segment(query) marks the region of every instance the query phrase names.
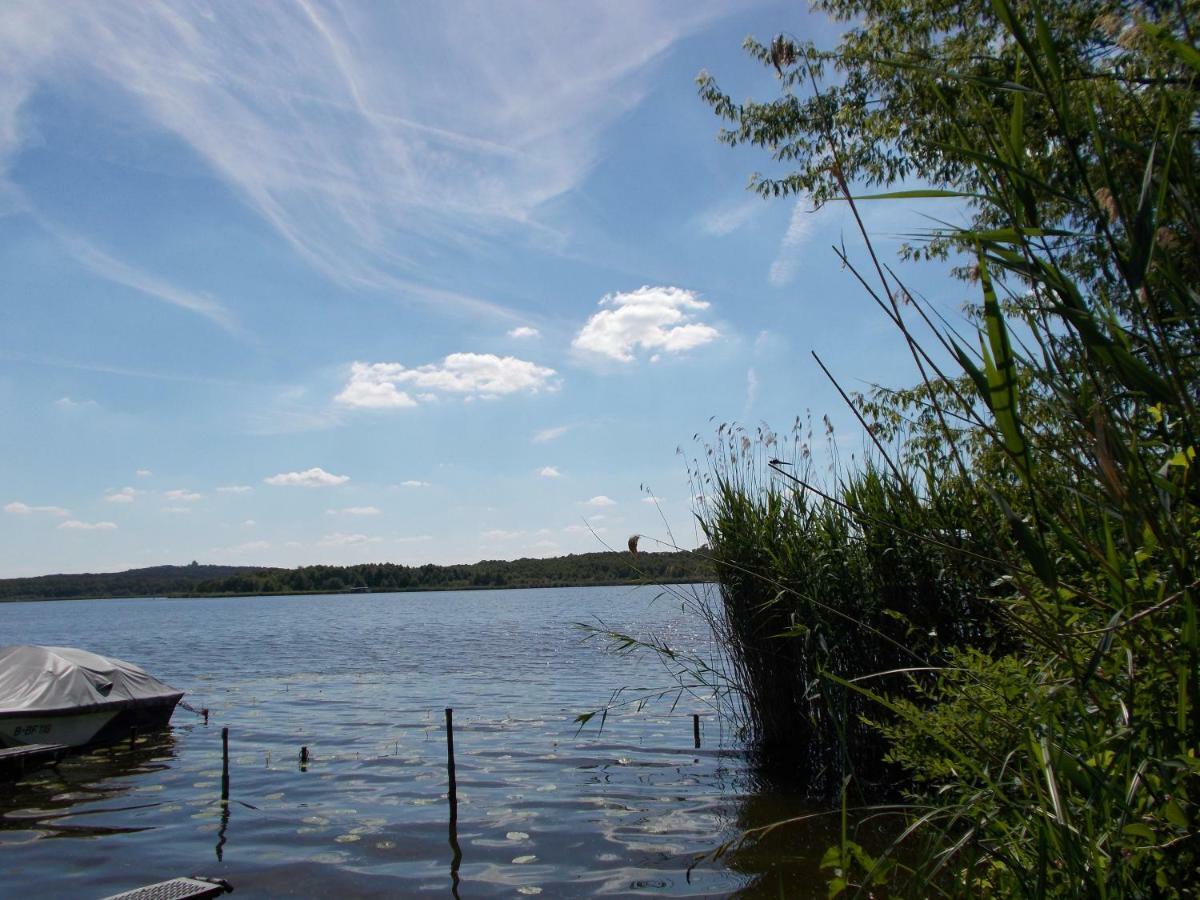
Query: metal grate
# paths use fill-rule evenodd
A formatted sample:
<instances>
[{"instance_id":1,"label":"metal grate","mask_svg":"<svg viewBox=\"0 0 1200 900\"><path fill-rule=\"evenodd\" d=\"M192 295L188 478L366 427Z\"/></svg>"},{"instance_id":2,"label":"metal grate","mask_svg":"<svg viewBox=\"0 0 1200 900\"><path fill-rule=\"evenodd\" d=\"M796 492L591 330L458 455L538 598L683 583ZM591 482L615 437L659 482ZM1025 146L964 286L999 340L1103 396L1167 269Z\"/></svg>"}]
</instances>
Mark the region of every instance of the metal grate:
<instances>
[{"instance_id":1,"label":"metal grate","mask_svg":"<svg viewBox=\"0 0 1200 900\"><path fill-rule=\"evenodd\" d=\"M210 879L194 877L181 877L138 888L108 897L103 900L198 900L217 897L234 889L222 879Z\"/></svg>"}]
</instances>

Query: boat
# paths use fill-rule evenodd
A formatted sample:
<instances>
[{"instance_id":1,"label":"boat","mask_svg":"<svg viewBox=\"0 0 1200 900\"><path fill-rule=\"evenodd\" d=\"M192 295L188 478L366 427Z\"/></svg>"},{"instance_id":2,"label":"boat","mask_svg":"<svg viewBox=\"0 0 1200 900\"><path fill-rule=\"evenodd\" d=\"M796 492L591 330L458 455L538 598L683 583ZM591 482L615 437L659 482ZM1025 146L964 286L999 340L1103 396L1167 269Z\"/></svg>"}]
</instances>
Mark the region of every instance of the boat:
<instances>
[{"instance_id":1,"label":"boat","mask_svg":"<svg viewBox=\"0 0 1200 900\"><path fill-rule=\"evenodd\" d=\"M0 748L53 744L78 747L117 742L133 735L165 728L184 693L161 682L132 663L74 648L49 646L13 645L0 647Z\"/></svg>"}]
</instances>

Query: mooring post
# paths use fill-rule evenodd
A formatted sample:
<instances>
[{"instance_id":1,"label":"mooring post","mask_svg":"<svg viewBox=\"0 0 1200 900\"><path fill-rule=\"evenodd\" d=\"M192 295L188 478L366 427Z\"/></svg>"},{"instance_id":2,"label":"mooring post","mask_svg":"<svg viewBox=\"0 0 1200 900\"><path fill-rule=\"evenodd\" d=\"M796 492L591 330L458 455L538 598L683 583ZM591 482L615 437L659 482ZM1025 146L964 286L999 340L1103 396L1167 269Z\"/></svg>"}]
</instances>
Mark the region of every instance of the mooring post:
<instances>
[{"instance_id":1,"label":"mooring post","mask_svg":"<svg viewBox=\"0 0 1200 900\"><path fill-rule=\"evenodd\" d=\"M209 709L206 707L201 710L201 712L203 717L204 725L208 726L209 722Z\"/></svg>"},{"instance_id":2,"label":"mooring post","mask_svg":"<svg viewBox=\"0 0 1200 900\"><path fill-rule=\"evenodd\" d=\"M693 722L694 745L697 749L701 747L700 718L699 714L692 714Z\"/></svg>"},{"instance_id":3,"label":"mooring post","mask_svg":"<svg viewBox=\"0 0 1200 900\"><path fill-rule=\"evenodd\" d=\"M452 850L451 868L452 894L456 899L459 895L458 890L460 880L459 875L462 853L457 834L457 808L456 775L453 740L453 708L445 708L447 744L448 795L449 807L449 840Z\"/></svg>"},{"instance_id":4,"label":"mooring post","mask_svg":"<svg viewBox=\"0 0 1200 900\"><path fill-rule=\"evenodd\" d=\"M228 802L229 794L229 731L228 727L222 727L222 792L221 799Z\"/></svg>"},{"instance_id":5,"label":"mooring post","mask_svg":"<svg viewBox=\"0 0 1200 900\"><path fill-rule=\"evenodd\" d=\"M453 726L453 708L446 708L445 713L447 740L447 754L448 788L452 823L457 821L456 771L454 753Z\"/></svg>"},{"instance_id":6,"label":"mooring post","mask_svg":"<svg viewBox=\"0 0 1200 900\"><path fill-rule=\"evenodd\" d=\"M308 746L302 746L300 750L299 759L299 763L301 771L306 771L306 768L309 762L310 756Z\"/></svg>"}]
</instances>

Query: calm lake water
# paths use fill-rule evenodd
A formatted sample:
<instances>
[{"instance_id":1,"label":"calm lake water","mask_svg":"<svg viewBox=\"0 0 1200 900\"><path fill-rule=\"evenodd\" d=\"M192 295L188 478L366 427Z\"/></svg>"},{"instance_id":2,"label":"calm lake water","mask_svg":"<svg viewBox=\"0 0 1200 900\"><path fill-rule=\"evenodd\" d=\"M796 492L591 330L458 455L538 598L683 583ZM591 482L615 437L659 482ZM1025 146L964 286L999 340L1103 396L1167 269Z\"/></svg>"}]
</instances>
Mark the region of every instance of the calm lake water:
<instances>
[{"instance_id":1,"label":"calm lake water","mask_svg":"<svg viewBox=\"0 0 1200 900\"><path fill-rule=\"evenodd\" d=\"M675 896L825 896L816 861L835 837L834 823L774 833L769 847L745 850L686 873L691 860L747 828L805 811L797 798L756 787L740 752L701 701L690 697L611 712L602 729L574 725L576 714L603 707L617 688L665 688L672 680L651 654L614 655L573 624L600 620L620 630L665 638L673 647L712 657L706 625L657 588L596 588L180 600L143 599L0 604L0 642L76 646L135 662L211 710L209 724L180 707L168 734L71 758L15 785L0 785L0 896L98 897L183 874L226 877L241 897L302 896L392 897L416 895L476 897ZM456 841L449 831L444 713L454 707L458 807ZM222 726L230 729L230 802L220 802ZM692 712L704 713L702 749L693 748ZM297 762L301 745L311 750L305 771Z\"/></svg>"}]
</instances>

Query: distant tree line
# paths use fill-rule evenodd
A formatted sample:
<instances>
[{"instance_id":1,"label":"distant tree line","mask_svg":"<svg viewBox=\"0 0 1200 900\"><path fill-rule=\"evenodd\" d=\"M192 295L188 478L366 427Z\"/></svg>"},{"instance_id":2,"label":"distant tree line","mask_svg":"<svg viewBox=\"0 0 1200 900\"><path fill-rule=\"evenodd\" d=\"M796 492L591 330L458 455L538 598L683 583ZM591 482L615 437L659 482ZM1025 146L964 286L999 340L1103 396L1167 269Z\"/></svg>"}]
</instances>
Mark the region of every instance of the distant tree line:
<instances>
[{"instance_id":1,"label":"distant tree line","mask_svg":"<svg viewBox=\"0 0 1200 900\"><path fill-rule=\"evenodd\" d=\"M38 599L71 599L158 596L178 595L193 592L200 582L255 570L244 566L201 565L194 562L186 566L160 566L110 573L61 574L0 580L0 601Z\"/></svg>"},{"instance_id":2,"label":"distant tree line","mask_svg":"<svg viewBox=\"0 0 1200 900\"><path fill-rule=\"evenodd\" d=\"M387 563L340 566L315 565L293 569L193 565L156 567L109 574L55 575L32 578L0 580L0 600L309 593L356 591L371 592L604 585L646 582L661 583L682 583L708 580L712 575L706 559L698 552L682 551L661 553L598 552L546 559L486 560L471 564L409 566Z\"/></svg>"}]
</instances>

